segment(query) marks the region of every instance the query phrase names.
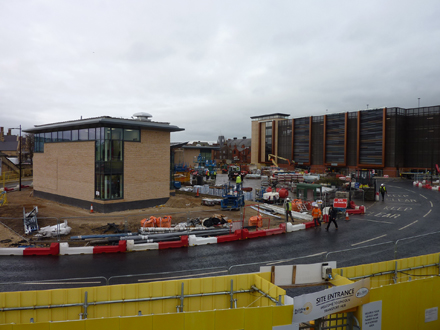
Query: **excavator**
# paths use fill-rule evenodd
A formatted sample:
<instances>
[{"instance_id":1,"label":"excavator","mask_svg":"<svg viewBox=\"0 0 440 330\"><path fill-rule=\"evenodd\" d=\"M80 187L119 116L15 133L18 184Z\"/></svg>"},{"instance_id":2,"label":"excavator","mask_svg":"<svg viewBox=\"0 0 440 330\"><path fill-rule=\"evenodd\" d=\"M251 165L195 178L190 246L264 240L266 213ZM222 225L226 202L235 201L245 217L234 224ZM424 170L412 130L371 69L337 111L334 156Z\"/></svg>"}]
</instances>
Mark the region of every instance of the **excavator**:
<instances>
[{"instance_id":1,"label":"excavator","mask_svg":"<svg viewBox=\"0 0 440 330\"><path fill-rule=\"evenodd\" d=\"M271 154L268 154L268 157L277 168L278 166L278 159L280 159L284 160L288 162L289 166L293 165L296 163L293 160L291 161L285 158Z\"/></svg>"}]
</instances>

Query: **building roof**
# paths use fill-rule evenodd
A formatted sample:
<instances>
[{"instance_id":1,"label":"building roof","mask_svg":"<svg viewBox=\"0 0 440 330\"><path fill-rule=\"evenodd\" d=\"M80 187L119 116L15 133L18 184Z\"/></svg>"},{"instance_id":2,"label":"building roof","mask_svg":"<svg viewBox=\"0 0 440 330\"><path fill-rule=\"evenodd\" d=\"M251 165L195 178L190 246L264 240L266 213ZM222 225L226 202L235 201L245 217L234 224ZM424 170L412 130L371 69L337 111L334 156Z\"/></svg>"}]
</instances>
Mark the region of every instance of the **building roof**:
<instances>
[{"instance_id":1,"label":"building roof","mask_svg":"<svg viewBox=\"0 0 440 330\"><path fill-rule=\"evenodd\" d=\"M0 139L0 151L17 151L18 147L18 140L16 135L4 135L4 141L1 141Z\"/></svg>"},{"instance_id":2,"label":"building roof","mask_svg":"<svg viewBox=\"0 0 440 330\"><path fill-rule=\"evenodd\" d=\"M225 142L228 146L230 145L232 149L235 146L237 146L237 150L241 151L246 148L250 148L251 146L251 139L231 139L233 140L228 140Z\"/></svg>"},{"instance_id":3,"label":"building roof","mask_svg":"<svg viewBox=\"0 0 440 330\"><path fill-rule=\"evenodd\" d=\"M273 114L268 114L256 116L250 117L252 119L257 119L261 120L264 119L281 118L287 118L291 115L290 114L276 113L271 113Z\"/></svg>"},{"instance_id":4,"label":"building roof","mask_svg":"<svg viewBox=\"0 0 440 330\"><path fill-rule=\"evenodd\" d=\"M103 127L132 128L165 131L171 132L182 131L185 129L166 123L156 122L144 120L134 119L117 118L106 116L99 117L54 123L42 125L36 125L32 128L24 130L24 132L33 133L39 133L63 130L77 129L97 127Z\"/></svg>"},{"instance_id":5,"label":"building roof","mask_svg":"<svg viewBox=\"0 0 440 330\"><path fill-rule=\"evenodd\" d=\"M212 150L218 150L221 148L218 146L205 146L195 145L197 146L189 145L184 145L183 148L186 149L195 149Z\"/></svg>"}]
</instances>

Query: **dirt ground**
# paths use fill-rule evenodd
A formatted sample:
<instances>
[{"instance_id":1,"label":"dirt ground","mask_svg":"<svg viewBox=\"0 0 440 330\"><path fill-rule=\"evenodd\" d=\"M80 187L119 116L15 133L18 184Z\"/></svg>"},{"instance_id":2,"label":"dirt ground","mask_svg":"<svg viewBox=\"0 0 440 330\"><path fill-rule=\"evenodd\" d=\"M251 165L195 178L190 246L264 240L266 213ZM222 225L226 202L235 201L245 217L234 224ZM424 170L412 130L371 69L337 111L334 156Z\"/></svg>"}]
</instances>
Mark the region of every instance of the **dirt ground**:
<instances>
[{"instance_id":1,"label":"dirt ground","mask_svg":"<svg viewBox=\"0 0 440 330\"><path fill-rule=\"evenodd\" d=\"M23 223L23 207L28 212L38 205L38 223L40 228L56 224L65 220L72 229L69 235L60 237L61 241L68 241L71 246L85 245L84 241L74 241L69 238L73 236L97 234L114 234L116 228L133 232L137 232L140 226L140 221L151 216L158 216L171 215L173 224L186 221L189 219L210 217L216 214L233 221L241 221L243 211L222 211L220 205L208 206L201 204L202 198L216 198L212 196L204 196L196 197L190 193L177 193L169 199L166 204L150 208L102 214L47 200L33 197L32 189L24 189L20 191L7 192L7 204L0 207L0 247L10 247L31 244L41 246L47 246L52 242L56 241L56 238L37 238L33 234L25 235ZM283 218L277 219L263 215L263 228L276 227L283 222ZM258 215L256 211L247 206L244 210L245 226L250 216ZM246 205L253 205L258 203L246 201Z\"/></svg>"}]
</instances>

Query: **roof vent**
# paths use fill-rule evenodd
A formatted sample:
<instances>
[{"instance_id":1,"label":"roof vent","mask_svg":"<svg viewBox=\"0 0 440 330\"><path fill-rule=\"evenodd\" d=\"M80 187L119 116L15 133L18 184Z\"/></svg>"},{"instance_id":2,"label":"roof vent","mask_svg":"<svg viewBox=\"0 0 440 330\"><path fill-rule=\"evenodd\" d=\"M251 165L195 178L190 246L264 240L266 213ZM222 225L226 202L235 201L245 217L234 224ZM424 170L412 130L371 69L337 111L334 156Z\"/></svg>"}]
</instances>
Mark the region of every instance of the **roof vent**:
<instances>
[{"instance_id":1,"label":"roof vent","mask_svg":"<svg viewBox=\"0 0 440 330\"><path fill-rule=\"evenodd\" d=\"M151 119L152 115L148 113L144 112L140 112L133 114L133 116L136 120L143 121L151 121Z\"/></svg>"}]
</instances>

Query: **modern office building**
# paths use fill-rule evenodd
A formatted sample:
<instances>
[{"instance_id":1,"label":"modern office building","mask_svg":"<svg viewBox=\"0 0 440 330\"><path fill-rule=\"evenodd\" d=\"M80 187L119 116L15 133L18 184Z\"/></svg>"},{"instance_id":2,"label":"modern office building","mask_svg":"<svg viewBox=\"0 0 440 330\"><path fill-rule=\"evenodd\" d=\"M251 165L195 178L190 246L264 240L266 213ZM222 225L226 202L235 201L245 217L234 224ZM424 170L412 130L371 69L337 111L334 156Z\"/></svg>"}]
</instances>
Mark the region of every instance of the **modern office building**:
<instances>
[{"instance_id":1,"label":"modern office building","mask_svg":"<svg viewBox=\"0 0 440 330\"><path fill-rule=\"evenodd\" d=\"M357 169L373 169L379 173L393 177L407 171L427 171L435 170L435 166L440 160L440 106L405 109L397 107L313 116L289 119L289 114L277 113L251 117L252 123L252 163L262 165L271 163L268 157L268 153L294 161L297 166L310 169L322 173L329 170L336 170L347 174Z\"/></svg>"},{"instance_id":2,"label":"modern office building","mask_svg":"<svg viewBox=\"0 0 440 330\"><path fill-rule=\"evenodd\" d=\"M35 134L34 173L34 196L52 200L84 208L90 208L93 203L94 210L102 213L155 206L166 202L170 195L170 133L184 130L171 124L150 121L151 114L137 113L134 119L124 119L105 116L36 126L24 131Z\"/></svg>"}]
</instances>

